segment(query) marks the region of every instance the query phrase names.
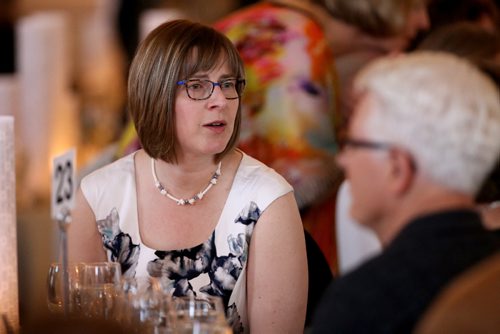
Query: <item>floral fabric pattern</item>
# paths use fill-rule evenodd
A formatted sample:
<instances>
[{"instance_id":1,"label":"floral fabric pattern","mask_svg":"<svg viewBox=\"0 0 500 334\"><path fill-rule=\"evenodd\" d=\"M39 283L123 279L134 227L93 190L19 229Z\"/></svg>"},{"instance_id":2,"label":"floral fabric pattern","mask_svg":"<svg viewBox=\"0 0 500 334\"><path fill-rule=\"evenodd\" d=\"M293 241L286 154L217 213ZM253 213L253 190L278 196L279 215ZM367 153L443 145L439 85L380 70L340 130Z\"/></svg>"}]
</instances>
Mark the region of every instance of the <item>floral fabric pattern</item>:
<instances>
[{"instance_id":1,"label":"floral fabric pattern","mask_svg":"<svg viewBox=\"0 0 500 334\"><path fill-rule=\"evenodd\" d=\"M133 243L129 234L124 233L120 230L119 223L119 217L116 208L113 208L109 215L105 219L97 221L97 226L103 241L103 245L108 252L108 257L110 261L120 263L122 272L124 276L129 277L135 276L135 267L136 269L140 249L139 245Z\"/></svg>"}]
</instances>

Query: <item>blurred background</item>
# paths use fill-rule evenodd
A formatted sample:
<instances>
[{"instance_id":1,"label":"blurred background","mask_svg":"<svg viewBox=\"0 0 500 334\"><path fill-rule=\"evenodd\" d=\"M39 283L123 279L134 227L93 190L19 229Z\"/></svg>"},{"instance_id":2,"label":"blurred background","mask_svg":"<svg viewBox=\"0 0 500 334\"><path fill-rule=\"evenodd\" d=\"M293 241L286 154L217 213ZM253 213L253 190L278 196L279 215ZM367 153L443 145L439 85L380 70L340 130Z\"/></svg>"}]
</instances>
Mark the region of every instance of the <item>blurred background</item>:
<instances>
[{"instance_id":1,"label":"blurred background","mask_svg":"<svg viewBox=\"0 0 500 334\"><path fill-rule=\"evenodd\" d=\"M17 235L20 317L21 325L48 312L46 304L46 277L49 264L60 259L58 225L50 217L51 165L53 158L74 147L77 154L77 175L81 175L100 164L100 160L109 157L127 121L125 106L125 87L127 68L137 44L146 33L165 19L183 17L209 23L252 1L224 0L211 1L199 0L0 0L0 115L14 115L15 141Z\"/></svg>"},{"instance_id":2,"label":"blurred background","mask_svg":"<svg viewBox=\"0 0 500 334\"><path fill-rule=\"evenodd\" d=\"M48 313L46 298L46 280L49 264L60 260L60 235L57 223L51 219L50 206L52 160L71 148L76 148L77 178L113 159L118 148L118 139L123 137L128 121L125 103L127 70L139 41L157 25L169 19L185 18L211 24L237 9L258 2L248 0L0 0L0 115L14 115L15 167L15 194L20 317L21 325ZM426 0L432 28L462 20L470 21L494 34L498 45L499 0ZM371 52L357 54L350 52L335 58L340 85L344 85L355 70L371 56ZM458 45L447 45L456 52L464 48L483 49L481 40L475 45L472 38L457 34ZM409 50L417 47L428 33L421 32L414 40ZM443 35L435 35L438 42L428 41L426 48L430 50L433 43L443 48ZM498 46L494 51L495 73L498 79ZM11 254L2 254L0 247L0 264ZM0 202L0 223L3 223L2 208ZM0 187L6 187L2 182L4 175L0 174ZM499 184L497 167L495 184ZM497 187L489 193L498 194ZM5 287L0 283L0 295ZM0 307L0 315L5 311Z\"/></svg>"}]
</instances>

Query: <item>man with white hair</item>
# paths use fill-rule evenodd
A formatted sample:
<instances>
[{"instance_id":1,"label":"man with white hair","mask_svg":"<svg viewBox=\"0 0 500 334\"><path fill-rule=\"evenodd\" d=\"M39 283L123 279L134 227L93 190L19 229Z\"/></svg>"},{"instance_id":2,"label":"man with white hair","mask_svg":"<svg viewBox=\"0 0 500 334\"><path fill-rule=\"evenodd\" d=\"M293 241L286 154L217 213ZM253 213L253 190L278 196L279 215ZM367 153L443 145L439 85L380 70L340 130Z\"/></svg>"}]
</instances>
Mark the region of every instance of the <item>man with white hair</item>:
<instances>
[{"instance_id":1,"label":"man with white hair","mask_svg":"<svg viewBox=\"0 0 500 334\"><path fill-rule=\"evenodd\" d=\"M500 155L500 100L498 87L470 63L452 55L434 52L416 52L412 54L387 57L373 62L358 75L354 84L356 103L348 129L348 136L337 161L344 170L353 196L350 212L355 220L374 231L384 248L383 252L352 272L334 281L327 291L316 313L313 328L313 333L410 333L421 315L439 291L457 275L500 249L500 236L484 228L479 215L474 208L474 196Z\"/></svg>"}]
</instances>

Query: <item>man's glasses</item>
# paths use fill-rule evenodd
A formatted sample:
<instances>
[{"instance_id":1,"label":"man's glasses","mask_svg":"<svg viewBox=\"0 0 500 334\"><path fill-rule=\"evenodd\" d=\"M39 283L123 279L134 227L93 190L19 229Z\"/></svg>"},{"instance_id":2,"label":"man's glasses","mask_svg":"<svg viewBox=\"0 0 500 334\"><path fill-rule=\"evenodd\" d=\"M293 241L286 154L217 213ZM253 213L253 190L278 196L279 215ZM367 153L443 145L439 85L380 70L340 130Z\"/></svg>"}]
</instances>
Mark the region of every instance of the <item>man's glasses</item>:
<instances>
[{"instance_id":1,"label":"man's glasses","mask_svg":"<svg viewBox=\"0 0 500 334\"><path fill-rule=\"evenodd\" d=\"M396 146L392 144L360 139L356 139L348 138L341 141L340 146L342 151L344 152L349 149L359 149L382 150L393 150L393 152L399 152L406 155L408 158L411 166L413 170L417 170L417 164L413 157L407 150L401 149Z\"/></svg>"},{"instance_id":2,"label":"man's glasses","mask_svg":"<svg viewBox=\"0 0 500 334\"><path fill-rule=\"evenodd\" d=\"M215 86L219 86L222 92L226 99L235 99L239 98L242 94L245 86L245 79L225 79L218 82L213 82L209 80L197 79L189 79L187 80L182 80L177 82L178 85L183 85L185 86L188 97L194 100L204 100L209 98L213 93Z\"/></svg>"},{"instance_id":3,"label":"man's glasses","mask_svg":"<svg viewBox=\"0 0 500 334\"><path fill-rule=\"evenodd\" d=\"M343 150L351 148L371 149L374 150L388 150L394 147L390 144L377 142L366 140L348 138L340 142L341 149Z\"/></svg>"}]
</instances>

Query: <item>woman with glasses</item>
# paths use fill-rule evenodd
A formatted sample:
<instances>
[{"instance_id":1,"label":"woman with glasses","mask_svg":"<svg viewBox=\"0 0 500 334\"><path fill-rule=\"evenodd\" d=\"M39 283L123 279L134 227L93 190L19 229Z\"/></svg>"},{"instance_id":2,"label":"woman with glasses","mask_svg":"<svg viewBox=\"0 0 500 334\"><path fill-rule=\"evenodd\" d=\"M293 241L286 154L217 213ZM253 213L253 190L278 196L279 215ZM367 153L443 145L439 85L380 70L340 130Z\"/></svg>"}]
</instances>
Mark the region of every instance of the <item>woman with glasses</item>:
<instances>
[{"instance_id":1,"label":"woman with glasses","mask_svg":"<svg viewBox=\"0 0 500 334\"><path fill-rule=\"evenodd\" d=\"M159 277L173 296L193 295L200 297L207 294L222 297L228 318L234 332L303 332L307 293L307 269L303 228L291 186L273 170L236 148L241 120L240 100L245 84L243 63L236 49L224 35L209 27L182 19L165 23L152 31L140 46L130 67L127 105L143 148L90 174L82 180L69 232L70 261L119 261L126 277L147 276Z\"/></svg>"}]
</instances>

